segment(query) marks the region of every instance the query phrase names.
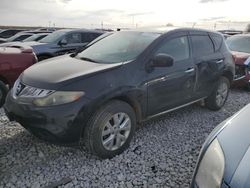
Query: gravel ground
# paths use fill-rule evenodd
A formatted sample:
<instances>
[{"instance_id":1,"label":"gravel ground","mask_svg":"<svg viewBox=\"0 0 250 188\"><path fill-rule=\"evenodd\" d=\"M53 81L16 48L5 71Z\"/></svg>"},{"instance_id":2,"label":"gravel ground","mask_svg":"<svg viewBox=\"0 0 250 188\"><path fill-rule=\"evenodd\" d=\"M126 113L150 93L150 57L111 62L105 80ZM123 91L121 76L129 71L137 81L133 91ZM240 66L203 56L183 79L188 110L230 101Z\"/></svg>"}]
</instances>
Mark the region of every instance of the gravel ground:
<instances>
[{"instance_id":1,"label":"gravel ground","mask_svg":"<svg viewBox=\"0 0 250 188\"><path fill-rule=\"evenodd\" d=\"M46 187L48 186L53 187L53 183L59 181L63 178L69 178L70 182L62 187L188 187L191 179L200 148L205 139L215 126L236 112L250 102L250 94L244 91L233 89L224 108L217 112L210 111L205 108L198 105L193 105L168 114L146 123L137 131L129 149L120 155L110 160L102 160L73 148L61 147L47 144L35 138L22 128L19 124L8 122L2 110L0 111L0 187Z\"/></svg>"}]
</instances>

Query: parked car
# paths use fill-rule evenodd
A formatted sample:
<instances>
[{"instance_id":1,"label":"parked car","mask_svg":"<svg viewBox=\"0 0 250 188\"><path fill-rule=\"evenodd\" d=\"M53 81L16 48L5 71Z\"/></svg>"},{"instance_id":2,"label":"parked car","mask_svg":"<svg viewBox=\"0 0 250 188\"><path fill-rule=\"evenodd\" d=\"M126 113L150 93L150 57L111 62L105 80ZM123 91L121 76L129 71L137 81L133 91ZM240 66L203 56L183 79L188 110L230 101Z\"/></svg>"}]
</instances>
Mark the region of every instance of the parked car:
<instances>
[{"instance_id":1,"label":"parked car","mask_svg":"<svg viewBox=\"0 0 250 188\"><path fill-rule=\"evenodd\" d=\"M90 42L99 36L104 33L101 31L92 30L80 29L62 29L64 30L59 30L54 32L41 40L38 42L33 42L29 43L29 44L33 49L38 58L39 61L53 57L64 54L74 52L80 48L84 47L85 46Z\"/></svg>"},{"instance_id":2,"label":"parked car","mask_svg":"<svg viewBox=\"0 0 250 188\"><path fill-rule=\"evenodd\" d=\"M20 47L17 46L13 47L0 47L0 107L2 106L5 100L5 98L9 88L13 87L14 83L21 73L27 68L37 62L37 59L35 55L30 47Z\"/></svg>"},{"instance_id":3,"label":"parked car","mask_svg":"<svg viewBox=\"0 0 250 188\"><path fill-rule=\"evenodd\" d=\"M35 34L23 40L22 42L25 42L38 41L49 35L49 33L42 33L38 34Z\"/></svg>"},{"instance_id":4,"label":"parked car","mask_svg":"<svg viewBox=\"0 0 250 188\"><path fill-rule=\"evenodd\" d=\"M25 30L17 29L4 29L6 30L2 30L0 33L0 38L7 38L11 37L20 32L24 31Z\"/></svg>"},{"instance_id":5,"label":"parked car","mask_svg":"<svg viewBox=\"0 0 250 188\"><path fill-rule=\"evenodd\" d=\"M84 145L89 152L103 158L110 158L124 151L129 145L138 123L199 101L204 100L207 107L212 110L218 110L225 104L228 94L230 85L234 76L234 65L232 56L225 44L222 34L204 30L190 29L171 29L168 26L168 30L124 31L114 33L96 42L78 54L69 54L50 59L26 69L16 82L14 87L8 95L4 108L9 119L18 122L39 138L56 143L67 143Z\"/></svg>"},{"instance_id":6,"label":"parked car","mask_svg":"<svg viewBox=\"0 0 250 188\"><path fill-rule=\"evenodd\" d=\"M234 35L243 34L243 31L239 30L219 30L217 31L223 34L229 35L230 36Z\"/></svg>"},{"instance_id":7,"label":"parked car","mask_svg":"<svg viewBox=\"0 0 250 188\"><path fill-rule=\"evenodd\" d=\"M15 35L9 38L3 39L5 38L0 38L0 43L13 42L22 41L27 38L33 35L33 33L25 33L22 32L18 33Z\"/></svg>"},{"instance_id":8,"label":"parked car","mask_svg":"<svg viewBox=\"0 0 250 188\"><path fill-rule=\"evenodd\" d=\"M192 181L191 188L214 188L212 187L221 188L245 188L250 187L250 181L249 177L250 173L250 162L249 164L250 156L250 148L249 150L250 140L249 134L250 130L249 121L250 108L250 104L249 104L241 110L230 118L224 121L216 127L208 137L202 147Z\"/></svg>"},{"instance_id":9,"label":"parked car","mask_svg":"<svg viewBox=\"0 0 250 188\"><path fill-rule=\"evenodd\" d=\"M234 58L236 66L235 65L236 70L235 79L235 85L240 86L246 87L249 91L250 89L250 34L241 34L243 35L239 35L233 36L227 39L226 42L230 50L232 51Z\"/></svg>"},{"instance_id":10,"label":"parked car","mask_svg":"<svg viewBox=\"0 0 250 188\"><path fill-rule=\"evenodd\" d=\"M15 46L15 45L17 46L21 46L22 44L26 45L24 44L29 44L29 42L36 41L38 41L47 36L48 36L49 33L41 33L39 34L34 34L27 38L22 41L12 42L7 42L0 44L0 47L4 47Z\"/></svg>"}]
</instances>

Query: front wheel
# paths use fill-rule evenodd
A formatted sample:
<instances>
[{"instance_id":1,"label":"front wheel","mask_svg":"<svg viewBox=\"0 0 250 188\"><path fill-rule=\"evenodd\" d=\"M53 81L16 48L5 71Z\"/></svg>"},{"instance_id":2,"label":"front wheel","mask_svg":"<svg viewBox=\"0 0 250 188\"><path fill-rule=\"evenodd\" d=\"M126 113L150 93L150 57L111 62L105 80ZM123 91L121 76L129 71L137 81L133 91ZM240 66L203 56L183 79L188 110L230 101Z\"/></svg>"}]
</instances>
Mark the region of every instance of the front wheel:
<instances>
[{"instance_id":1,"label":"front wheel","mask_svg":"<svg viewBox=\"0 0 250 188\"><path fill-rule=\"evenodd\" d=\"M228 97L229 92L230 84L229 80L225 77L221 77L216 87L209 97L205 100L205 103L208 108L212 110L217 110L221 109L224 105Z\"/></svg>"},{"instance_id":2,"label":"front wheel","mask_svg":"<svg viewBox=\"0 0 250 188\"><path fill-rule=\"evenodd\" d=\"M136 119L134 111L130 105L121 101L115 100L108 103L99 109L90 119L85 128L83 138L85 147L89 152L102 158L111 158L123 152L128 147L131 140L134 134L136 126Z\"/></svg>"}]
</instances>

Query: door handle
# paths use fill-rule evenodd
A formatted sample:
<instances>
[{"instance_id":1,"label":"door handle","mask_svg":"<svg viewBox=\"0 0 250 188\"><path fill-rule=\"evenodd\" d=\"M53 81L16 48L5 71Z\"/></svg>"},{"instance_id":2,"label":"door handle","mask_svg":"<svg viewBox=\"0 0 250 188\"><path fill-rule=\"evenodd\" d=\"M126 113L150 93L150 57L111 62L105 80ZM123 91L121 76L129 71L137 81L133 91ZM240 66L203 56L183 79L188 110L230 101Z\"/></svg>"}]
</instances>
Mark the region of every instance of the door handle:
<instances>
[{"instance_id":1,"label":"door handle","mask_svg":"<svg viewBox=\"0 0 250 188\"><path fill-rule=\"evenodd\" d=\"M218 60L217 59L216 64L224 63L222 62L225 60L222 59Z\"/></svg>"},{"instance_id":2,"label":"door handle","mask_svg":"<svg viewBox=\"0 0 250 188\"><path fill-rule=\"evenodd\" d=\"M185 73L189 73L194 72L195 69L194 68L190 68L186 70Z\"/></svg>"}]
</instances>

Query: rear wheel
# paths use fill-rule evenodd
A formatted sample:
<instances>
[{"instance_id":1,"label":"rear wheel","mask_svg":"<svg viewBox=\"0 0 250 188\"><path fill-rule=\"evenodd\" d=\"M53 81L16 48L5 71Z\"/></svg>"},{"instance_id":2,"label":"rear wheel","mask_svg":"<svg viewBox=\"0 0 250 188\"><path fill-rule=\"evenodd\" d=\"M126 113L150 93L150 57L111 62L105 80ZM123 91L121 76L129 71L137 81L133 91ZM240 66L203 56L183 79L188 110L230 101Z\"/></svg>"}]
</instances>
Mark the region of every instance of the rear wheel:
<instances>
[{"instance_id":1,"label":"rear wheel","mask_svg":"<svg viewBox=\"0 0 250 188\"><path fill-rule=\"evenodd\" d=\"M0 107L2 107L5 102L5 99L8 92L8 89L4 82L0 81Z\"/></svg>"},{"instance_id":2,"label":"rear wheel","mask_svg":"<svg viewBox=\"0 0 250 188\"><path fill-rule=\"evenodd\" d=\"M206 106L210 109L213 110L218 110L222 108L226 101L228 97L229 92L230 84L229 80L225 77L221 77L215 89L212 93L205 101Z\"/></svg>"},{"instance_id":3,"label":"rear wheel","mask_svg":"<svg viewBox=\"0 0 250 188\"><path fill-rule=\"evenodd\" d=\"M136 125L136 119L134 111L129 104L121 101L116 100L108 103L95 113L90 119L84 131L84 135L83 136L85 148L91 153L98 156L102 158L111 158L121 153L128 147L131 140L135 131Z\"/></svg>"}]
</instances>

